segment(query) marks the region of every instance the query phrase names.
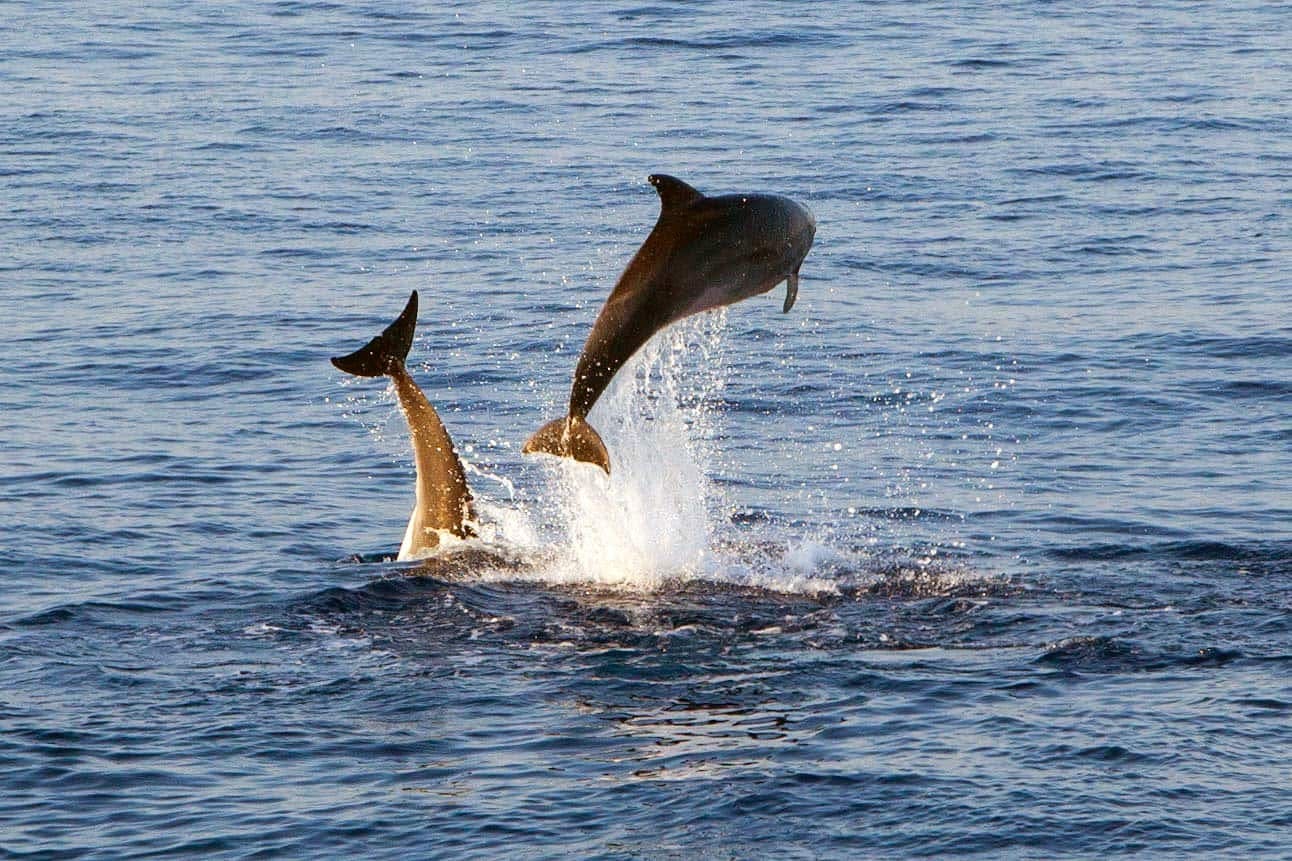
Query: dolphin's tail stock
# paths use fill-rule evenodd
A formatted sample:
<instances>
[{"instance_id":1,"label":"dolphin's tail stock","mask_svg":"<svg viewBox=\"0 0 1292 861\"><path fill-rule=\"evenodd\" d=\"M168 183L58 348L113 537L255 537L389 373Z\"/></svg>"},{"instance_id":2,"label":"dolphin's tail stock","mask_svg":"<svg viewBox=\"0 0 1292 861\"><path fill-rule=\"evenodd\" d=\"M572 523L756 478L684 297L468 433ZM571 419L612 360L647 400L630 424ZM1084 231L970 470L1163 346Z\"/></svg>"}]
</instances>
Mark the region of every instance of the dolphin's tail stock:
<instances>
[{"instance_id":1,"label":"dolphin's tail stock","mask_svg":"<svg viewBox=\"0 0 1292 861\"><path fill-rule=\"evenodd\" d=\"M418 306L418 293L414 290L400 316L380 334L363 347L347 356L331 358L332 365L347 373L365 377L377 377L389 374L393 363L403 364L413 342Z\"/></svg>"},{"instance_id":2,"label":"dolphin's tail stock","mask_svg":"<svg viewBox=\"0 0 1292 861\"><path fill-rule=\"evenodd\" d=\"M609 475L610 469L609 456L606 448L598 433L583 417L568 415L544 425L526 441L522 449L525 454L542 453L571 458L598 466Z\"/></svg>"},{"instance_id":3,"label":"dolphin's tail stock","mask_svg":"<svg viewBox=\"0 0 1292 861\"><path fill-rule=\"evenodd\" d=\"M475 534L473 500L466 481L465 472L451 439L435 410L406 369L404 363L413 342L419 295L413 291L403 311L383 332L359 350L346 356L331 359L334 366L347 373L365 377L391 376L401 409L409 424L416 469L416 503L408 523L398 557L401 561L419 556L439 546L441 531L464 539Z\"/></svg>"}]
</instances>

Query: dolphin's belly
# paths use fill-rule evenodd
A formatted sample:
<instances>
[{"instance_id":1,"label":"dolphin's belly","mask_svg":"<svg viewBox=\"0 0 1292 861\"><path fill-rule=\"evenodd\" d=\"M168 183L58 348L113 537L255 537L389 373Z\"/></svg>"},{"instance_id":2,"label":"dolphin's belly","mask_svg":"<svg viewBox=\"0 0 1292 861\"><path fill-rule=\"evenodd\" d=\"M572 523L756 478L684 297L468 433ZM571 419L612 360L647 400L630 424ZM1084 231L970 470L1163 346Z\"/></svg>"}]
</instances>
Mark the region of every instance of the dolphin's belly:
<instances>
[{"instance_id":1,"label":"dolphin's belly","mask_svg":"<svg viewBox=\"0 0 1292 861\"><path fill-rule=\"evenodd\" d=\"M727 267L720 277L707 281L699 280L695 285L692 299L687 304L687 315L698 313L731 304L767 292L786 279L793 269L783 265L770 267L757 259L745 266Z\"/></svg>"}]
</instances>

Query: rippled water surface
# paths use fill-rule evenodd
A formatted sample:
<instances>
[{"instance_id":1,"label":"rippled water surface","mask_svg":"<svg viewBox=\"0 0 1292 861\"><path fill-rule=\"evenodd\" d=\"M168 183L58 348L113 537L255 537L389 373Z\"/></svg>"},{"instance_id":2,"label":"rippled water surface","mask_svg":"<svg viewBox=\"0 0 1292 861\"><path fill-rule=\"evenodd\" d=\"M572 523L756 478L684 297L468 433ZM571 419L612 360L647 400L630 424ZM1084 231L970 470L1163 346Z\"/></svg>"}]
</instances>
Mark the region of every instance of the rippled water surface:
<instances>
[{"instance_id":1,"label":"rippled water surface","mask_svg":"<svg viewBox=\"0 0 1292 861\"><path fill-rule=\"evenodd\" d=\"M781 857L1288 857L1292 848L1292 112L1286 5L950 3L387 4L17 4L0 5L0 290L3 444L0 466L0 853L3 857L724 858ZM562 410L575 360L597 309L658 213L651 172L674 173L706 192L777 191L810 205L819 225L797 306L782 316L779 291L679 325L654 340L591 414L615 457L614 476L519 455L524 438ZM393 563L411 499L411 449L392 395L376 381L345 378L328 364L389 323L413 288L423 297L411 368L462 450L481 510L482 538L419 563Z\"/></svg>"}]
</instances>

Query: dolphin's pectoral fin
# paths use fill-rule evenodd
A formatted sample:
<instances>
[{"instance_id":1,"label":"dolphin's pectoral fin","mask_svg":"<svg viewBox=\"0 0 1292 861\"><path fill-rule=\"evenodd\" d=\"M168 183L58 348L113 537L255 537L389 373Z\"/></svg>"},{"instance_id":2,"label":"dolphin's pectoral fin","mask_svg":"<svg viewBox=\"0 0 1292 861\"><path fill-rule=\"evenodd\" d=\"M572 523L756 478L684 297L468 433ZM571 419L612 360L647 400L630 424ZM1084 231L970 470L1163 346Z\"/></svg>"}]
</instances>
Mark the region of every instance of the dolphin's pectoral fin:
<instances>
[{"instance_id":1,"label":"dolphin's pectoral fin","mask_svg":"<svg viewBox=\"0 0 1292 861\"><path fill-rule=\"evenodd\" d=\"M703 198L703 194L684 182L672 176L661 174L653 174L648 177L648 181L655 187L661 199L662 213L666 214L675 209L688 205L697 200Z\"/></svg>"},{"instance_id":2,"label":"dolphin's pectoral fin","mask_svg":"<svg viewBox=\"0 0 1292 861\"><path fill-rule=\"evenodd\" d=\"M570 458L598 466L609 475L610 469L608 452L598 433L582 418L575 416L566 416L546 424L531 436L522 447L522 454L541 453Z\"/></svg>"},{"instance_id":3,"label":"dolphin's pectoral fin","mask_svg":"<svg viewBox=\"0 0 1292 861\"><path fill-rule=\"evenodd\" d=\"M783 307L783 313L788 313L793 306L797 298L800 278L799 274L796 270L788 276L786 280L786 295Z\"/></svg>"}]
</instances>

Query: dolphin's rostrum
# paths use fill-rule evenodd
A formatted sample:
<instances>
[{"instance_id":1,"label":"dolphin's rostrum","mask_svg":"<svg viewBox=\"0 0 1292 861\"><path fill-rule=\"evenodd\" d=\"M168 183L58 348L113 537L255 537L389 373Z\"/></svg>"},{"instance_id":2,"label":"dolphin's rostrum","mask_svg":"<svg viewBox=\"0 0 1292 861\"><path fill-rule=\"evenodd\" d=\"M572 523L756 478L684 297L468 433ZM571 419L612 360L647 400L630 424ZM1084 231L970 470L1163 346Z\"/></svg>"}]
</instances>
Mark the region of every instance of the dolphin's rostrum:
<instances>
[{"instance_id":1,"label":"dolphin's rostrum","mask_svg":"<svg viewBox=\"0 0 1292 861\"><path fill-rule=\"evenodd\" d=\"M567 416L545 424L524 444L523 453L546 453L596 464L609 473L609 457L601 438L586 420L589 412L619 369L655 332L682 318L769 291L783 280L788 286L782 311L789 312L797 296L800 266L813 243L816 224L807 208L783 196L760 194L737 194L707 197L681 180L663 174L648 177L661 198L661 211L655 227L629 263L597 317L575 369Z\"/></svg>"},{"instance_id":2,"label":"dolphin's rostrum","mask_svg":"<svg viewBox=\"0 0 1292 861\"><path fill-rule=\"evenodd\" d=\"M395 321L366 345L350 355L330 359L338 369L354 375L368 377L389 376L393 380L399 403L409 425L416 465L416 500L398 556L399 561L413 558L440 545L441 532L464 538L473 535L474 509L463 468L448 434L435 410L406 370L404 361L412 345L417 313L418 293L413 291L403 311Z\"/></svg>"}]
</instances>

